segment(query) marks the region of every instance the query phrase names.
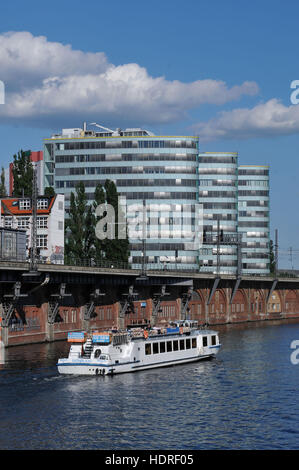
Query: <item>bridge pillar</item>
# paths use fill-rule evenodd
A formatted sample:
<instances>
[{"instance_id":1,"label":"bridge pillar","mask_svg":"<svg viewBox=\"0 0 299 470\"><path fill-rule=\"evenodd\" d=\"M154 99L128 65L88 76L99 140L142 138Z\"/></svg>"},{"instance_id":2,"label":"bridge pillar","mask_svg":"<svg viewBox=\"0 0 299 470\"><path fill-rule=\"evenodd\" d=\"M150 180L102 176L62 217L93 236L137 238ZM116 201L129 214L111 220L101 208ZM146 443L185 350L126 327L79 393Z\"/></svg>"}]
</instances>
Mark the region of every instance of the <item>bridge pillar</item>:
<instances>
[{"instance_id":1,"label":"bridge pillar","mask_svg":"<svg viewBox=\"0 0 299 470\"><path fill-rule=\"evenodd\" d=\"M117 328L118 330L122 330L125 329L125 320L124 322L125 314L124 310L122 307L121 302L117 302L116 304L117 320Z\"/></svg>"},{"instance_id":2,"label":"bridge pillar","mask_svg":"<svg viewBox=\"0 0 299 470\"><path fill-rule=\"evenodd\" d=\"M54 323L49 323L51 322L47 321L45 323L45 340L48 342L53 342L54 340Z\"/></svg>"},{"instance_id":3,"label":"bridge pillar","mask_svg":"<svg viewBox=\"0 0 299 470\"><path fill-rule=\"evenodd\" d=\"M8 345L8 327L6 327L0 326L0 346L2 343L4 347L7 347Z\"/></svg>"},{"instance_id":4,"label":"bridge pillar","mask_svg":"<svg viewBox=\"0 0 299 470\"><path fill-rule=\"evenodd\" d=\"M225 322L228 323L230 323L231 313L231 304L230 300L232 295L233 289L231 288L225 288L226 298L226 318Z\"/></svg>"},{"instance_id":5,"label":"bridge pillar","mask_svg":"<svg viewBox=\"0 0 299 470\"><path fill-rule=\"evenodd\" d=\"M190 317L189 312L190 311L189 304L192 299L193 291L193 286L188 287L188 291L184 293L180 299L180 319L182 320L186 320L188 316L189 317Z\"/></svg>"}]
</instances>

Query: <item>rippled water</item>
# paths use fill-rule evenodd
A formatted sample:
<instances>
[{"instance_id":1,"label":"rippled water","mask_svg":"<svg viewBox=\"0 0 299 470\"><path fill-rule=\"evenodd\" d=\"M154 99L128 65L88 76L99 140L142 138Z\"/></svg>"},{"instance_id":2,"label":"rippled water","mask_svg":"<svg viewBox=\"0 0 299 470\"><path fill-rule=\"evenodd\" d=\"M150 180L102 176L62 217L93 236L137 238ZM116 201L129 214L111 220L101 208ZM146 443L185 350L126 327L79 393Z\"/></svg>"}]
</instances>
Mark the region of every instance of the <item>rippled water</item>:
<instances>
[{"instance_id":1,"label":"rippled water","mask_svg":"<svg viewBox=\"0 0 299 470\"><path fill-rule=\"evenodd\" d=\"M290 345L293 340L299 340L299 322L284 323L219 326L222 348L217 358L208 361L109 377L87 377L61 376L57 374L56 363L58 358L65 356L69 347L66 342L13 347L5 350L5 363L0 366L0 449L7 449L160 449L295 449L299 447L299 365L293 365L290 360L291 350Z\"/></svg>"}]
</instances>

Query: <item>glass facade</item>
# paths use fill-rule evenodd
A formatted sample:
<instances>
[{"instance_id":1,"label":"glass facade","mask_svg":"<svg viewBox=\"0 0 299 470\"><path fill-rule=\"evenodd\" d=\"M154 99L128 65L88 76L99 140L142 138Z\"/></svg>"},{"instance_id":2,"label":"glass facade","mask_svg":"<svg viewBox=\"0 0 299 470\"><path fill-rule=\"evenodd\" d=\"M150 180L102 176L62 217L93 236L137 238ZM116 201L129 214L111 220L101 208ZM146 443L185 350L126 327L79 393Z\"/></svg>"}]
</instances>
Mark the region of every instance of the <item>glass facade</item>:
<instances>
[{"instance_id":1,"label":"glass facade","mask_svg":"<svg viewBox=\"0 0 299 470\"><path fill-rule=\"evenodd\" d=\"M265 166L238 166L238 153L215 153L208 152L199 154L198 168L199 176L199 202L203 204L203 245L199 252L200 271L225 274L236 274L238 270L238 249L240 258L239 272L245 274L269 275L269 168Z\"/></svg>"},{"instance_id":2,"label":"glass facade","mask_svg":"<svg viewBox=\"0 0 299 470\"><path fill-rule=\"evenodd\" d=\"M199 177L199 201L203 206L203 245L199 252L199 258L200 270L204 272L228 274L235 274L237 267L237 247L235 243L237 231L238 215L237 207L238 153L210 152L199 153L198 169ZM217 244L218 229L219 231L219 238L221 243Z\"/></svg>"},{"instance_id":3,"label":"glass facade","mask_svg":"<svg viewBox=\"0 0 299 470\"><path fill-rule=\"evenodd\" d=\"M149 268L176 268L198 270L198 250L192 242L193 234L198 231L196 227L195 214L198 203L198 176L197 172L198 144L198 137L156 136L150 135L145 131L137 131L131 130L115 136L98 133L91 135L83 131L78 137L59 135L44 141L44 186L54 186L56 193L64 193L66 202L66 213L68 210L70 195L79 181L83 181L89 202L93 202L95 188L98 183L104 185L106 178L114 181L120 195L126 198L128 220L138 217L141 208L134 210L133 205L146 203L146 262ZM136 237L136 229L130 237L131 249L130 261L134 267L140 267L143 260L142 239ZM189 228L182 234L183 217L188 218Z\"/></svg>"},{"instance_id":4,"label":"glass facade","mask_svg":"<svg viewBox=\"0 0 299 470\"><path fill-rule=\"evenodd\" d=\"M89 203L93 203L96 184L105 184L106 178L114 181L120 195L126 200L127 220L140 228L140 215L144 201L146 205L146 222L141 229L146 235L146 263L149 268L191 269L195 271L236 275L240 266L240 252L242 256L241 266L243 274L269 274L269 167L247 166L238 166L238 154L234 152L208 152L200 153L198 137L182 136L156 136L142 129L132 129L97 132L84 129L68 129L44 141L44 187L53 186L56 192L65 194L67 213L71 193L80 181L84 182ZM135 229L129 233L131 254L130 261L133 267L140 268L144 257L142 240ZM204 234L199 243L194 241L194 233Z\"/></svg>"},{"instance_id":5,"label":"glass facade","mask_svg":"<svg viewBox=\"0 0 299 470\"><path fill-rule=\"evenodd\" d=\"M269 248L270 236L269 197L269 167L265 166L240 166L238 170L238 230L242 235L242 272L245 274L269 274Z\"/></svg>"}]
</instances>

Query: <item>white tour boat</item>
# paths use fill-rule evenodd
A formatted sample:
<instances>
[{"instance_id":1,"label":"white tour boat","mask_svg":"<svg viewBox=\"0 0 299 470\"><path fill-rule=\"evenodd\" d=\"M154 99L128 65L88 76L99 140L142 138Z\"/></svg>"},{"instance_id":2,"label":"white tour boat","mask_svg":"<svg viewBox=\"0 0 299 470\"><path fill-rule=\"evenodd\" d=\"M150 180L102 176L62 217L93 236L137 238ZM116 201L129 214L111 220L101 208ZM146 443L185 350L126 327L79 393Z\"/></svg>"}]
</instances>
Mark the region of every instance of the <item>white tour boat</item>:
<instances>
[{"instance_id":1,"label":"white tour boat","mask_svg":"<svg viewBox=\"0 0 299 470\"><path fill-rule=\"evenodd\" d=\"M69 333L68 340L71 344L68 358L59 359L57 364L59 373L64 374L89 375L110 375L186 363L213 357L218 353L220 346L218 333L212 330L200 329L196 321L188 320L170 322L169 327L145 329L141 328L134 328L124 331L93 332L90 336L83 332Z\"/></svg>"}]
</instances>

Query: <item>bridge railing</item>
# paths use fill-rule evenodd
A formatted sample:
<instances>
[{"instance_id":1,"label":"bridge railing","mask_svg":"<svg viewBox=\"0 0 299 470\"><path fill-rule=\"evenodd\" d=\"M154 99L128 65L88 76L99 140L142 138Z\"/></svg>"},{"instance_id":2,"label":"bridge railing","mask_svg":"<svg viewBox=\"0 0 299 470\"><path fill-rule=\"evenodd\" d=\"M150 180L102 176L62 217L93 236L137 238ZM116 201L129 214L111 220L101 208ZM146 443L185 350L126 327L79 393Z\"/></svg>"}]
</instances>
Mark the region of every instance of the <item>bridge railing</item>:
<instances>
[{"instance_id":1,"label":"bridge railing","mask_svg":"<svg viewBox=\"0 0 299 470\"><path fill-rule=\"evenodd\" d=\"M144 271L167 272L185 272L215 275L218 274L210 269L205 269L205 267L189 267L174 263L155 263L147 264L143 267L141 263L131 263L111 260L97 259L91 258L87 259L66 257L65 256L64 261L60 259L46 260L41 258L37 260L38 264L45 264L84 267L91 267L109 269L136 270L140 272ZM23 263L25 262L29 264L29 260L22 257L10 257L8 258L0 257L0 262L15 263ZM266 274L254 273L243 273L243 276L250 277L276 277L273 273ZM282 271L277 273L279 278L298 278L299 276L291 273ZM221 272L220 275L228 275L235 276L236 274L232 272Z\"/></svg>"},{"instance_id":2,"label":"bridge railing","mask_svg":"<svg viewBox=\"0 0 299 470\"><path fill-rule=\"evenodd\" d=\"M105 268L116 269L131 269L135 270L142 271L143 267L141 263L132 263L110 260L97 260L92 258L90 259L81 259L67 258L66 256L64 264L72 266ZM198 268L192 267L182 267L178 265L171 265L159 263L154 263L156 264L145 265L145 271L177 271L198 272Z\"/></svg>"}]
</instances>

